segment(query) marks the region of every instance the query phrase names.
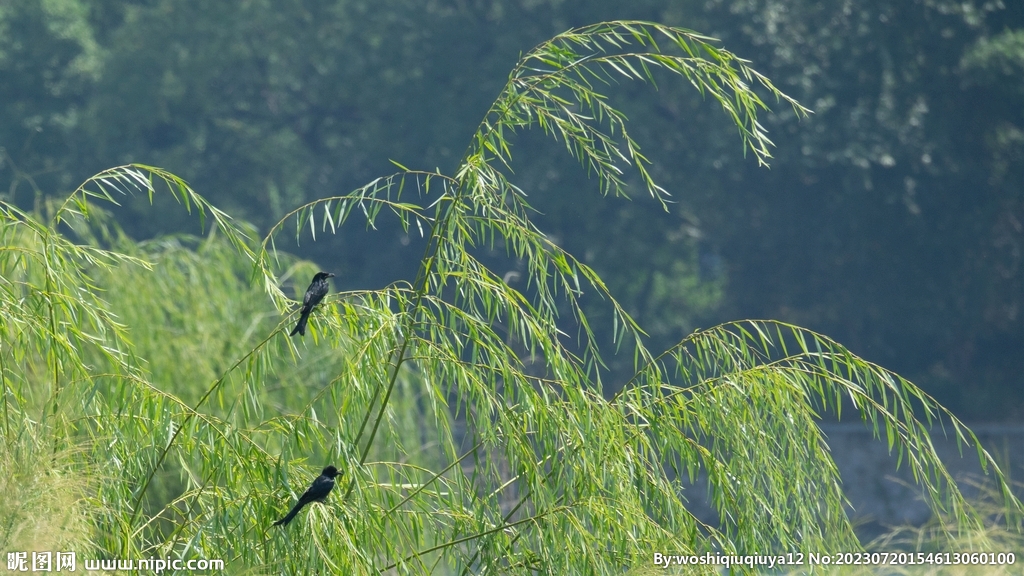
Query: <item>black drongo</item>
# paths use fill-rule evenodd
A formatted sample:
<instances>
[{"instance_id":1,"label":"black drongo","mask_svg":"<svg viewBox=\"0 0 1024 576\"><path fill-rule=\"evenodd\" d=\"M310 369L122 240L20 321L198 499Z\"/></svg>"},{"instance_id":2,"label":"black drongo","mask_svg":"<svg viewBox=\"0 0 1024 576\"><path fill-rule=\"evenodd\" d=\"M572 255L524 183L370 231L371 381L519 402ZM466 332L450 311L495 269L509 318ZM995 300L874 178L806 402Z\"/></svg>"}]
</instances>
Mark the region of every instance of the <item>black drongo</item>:
<instances>
[{"instance_id":1,"label":"black drongo","mask_svg":"<svg viewBox=\"0 0 1024 576\"><path fill-rule=\"evenodd\" d=\"M297 324L290 334L291 337L297 333L304 336L305 330L309 315L314 307L322 301L329 291L328 278L334 277L334 274L325 272L318 272L313 279L303 298L303 303L301 309L300 317Z\"/></svg>"},{"instance_id":2,"label":"black drongo","mask_svg":"<svg viewBox=\"0 0 1024 576\"><path fill-rule=\"evenodd\" d=\"M314 480L311 485L301 496L298 501L287 515L274 523L275 526L280 525L287 525L297 514L304 506L312 502L323 502L336 484L334 478L339 475L339 471L333 466L327 466L322 471L321 475Z\"/></svg>"}]
</instances>

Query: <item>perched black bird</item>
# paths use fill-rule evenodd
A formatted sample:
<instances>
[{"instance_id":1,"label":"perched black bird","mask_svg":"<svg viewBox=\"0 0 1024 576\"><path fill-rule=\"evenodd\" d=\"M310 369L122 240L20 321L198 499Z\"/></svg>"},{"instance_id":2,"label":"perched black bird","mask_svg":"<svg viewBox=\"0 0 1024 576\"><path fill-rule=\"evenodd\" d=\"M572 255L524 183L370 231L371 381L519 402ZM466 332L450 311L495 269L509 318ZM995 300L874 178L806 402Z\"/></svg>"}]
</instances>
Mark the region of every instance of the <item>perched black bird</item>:
<instances>
[{"instance_id":1,"label":"perched black bird","mask_svg":"<svg viewBox=\"0 0 1024 576\"><path fill-rule=\"evenodd\" d=\"M300 317L297 324L289 335L293 336L297 333L304 336L309 315L314 307L322 301L329 291L329 287L327 279L335 276L334 274L325 272L318 272L314 277L303 298Z\"/></svg>"},{"instance_id":2,"label":"perched black bird","mask_svg":"<svg viewBox=\"0 0 1024 576\"><path fill-rule=\"evenodd\" d=\"M322 471L321 475L314 480L311 485L301 496L298 501L287 515L273 524L275 526L288 524L304 506L312 502L323 502L336 484L334 478L339 475L339 471L333 466L327 466Z\"/></svg>"}]
</instances>

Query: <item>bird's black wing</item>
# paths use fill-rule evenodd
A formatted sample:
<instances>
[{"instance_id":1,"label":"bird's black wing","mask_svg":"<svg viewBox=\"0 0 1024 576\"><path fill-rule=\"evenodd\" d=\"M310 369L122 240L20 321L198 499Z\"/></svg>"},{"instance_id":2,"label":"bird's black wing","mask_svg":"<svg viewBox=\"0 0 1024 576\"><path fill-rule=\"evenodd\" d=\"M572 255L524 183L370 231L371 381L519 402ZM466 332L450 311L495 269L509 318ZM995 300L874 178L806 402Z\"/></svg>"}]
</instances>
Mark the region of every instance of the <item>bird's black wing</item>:
<instances>
[{"instance_id":1,"label":"bird's black wing","mask_svg":"<svg viewBox=\"0 0 1024 576\"><path fill-rule=\"evenodd\" d=\"M311 309L319 303L326 295L329 290L329 287L327 279L321 279L313 282L305 294L303 303L304 307Z\"/></svg>"},{"instance_id":2,"label":"bird's black wing","mask_svg":"<svg viewBox=\"0 0 1024 576\"><path fill-rule=\"evenodd\" d=\"M334 479L320 474L314 481L308 489L301 495L300 501L306 502L323 501L335 486Z\"/></svg>"},{"instance_id":3,"label":"bird's black wing","mask_svg":"<svg viewBox=\"0 0 1024 576\"><path fill-rule=\"evenodd\" d=\"M317 501L323 502L334 487L335 483L334 479L324 475L320 475L315 479L311 485L300 497L298 501L287 515L274 523L275 526L280 525L287 525L298 513L307 504Z\"/></svg>"},{"instance_id":4,"label":"bird's black wing","mask_svg":"<svg viewBox=\"0 0 1024 576\"><path fill-rule=\"evenodd\" d=\"M318 286L318 283L315 279L308 288L304 295L302 308L305 310L310 309L317 303L318 299L316 294Z\"/></svg>"}]
</instances>

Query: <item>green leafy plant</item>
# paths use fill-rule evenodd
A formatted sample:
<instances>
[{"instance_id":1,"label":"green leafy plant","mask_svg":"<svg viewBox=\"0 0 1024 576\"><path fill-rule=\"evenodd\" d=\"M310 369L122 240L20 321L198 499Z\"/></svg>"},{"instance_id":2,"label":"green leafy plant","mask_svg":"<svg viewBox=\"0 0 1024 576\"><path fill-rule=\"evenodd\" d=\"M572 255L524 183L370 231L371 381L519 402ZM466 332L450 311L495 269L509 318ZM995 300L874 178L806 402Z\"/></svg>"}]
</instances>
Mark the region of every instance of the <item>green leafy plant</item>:
<instances>
[{"instance_id":1,"label":"green leafy plant","mask_svg":"<svg viewBox=\"0 0 1024 576\"><path fill-rule=\"evenodd\" d=\"M993 471L1009 511L1020 510L998 468L966 427L912 383L862 359L823 335L773 320L736 322L696 332L661 354L646 349L642 328L621 308L595 272L546 237L534 224L526 193L510 180L514 132L537 126L563 143L608 194L625 194L629 169L647 192L667 206L668 194L653 181L623 114L606 101L598 87L624 78L654 83L657 73L680 74L727 113L758 162L768 161L770 143L756 117L766 109L758 90L807 112L735 56L694 32L643 22L612 22L570 30L525 53L475 133L455 174L405 169L342 196L321 199L286 214L261 242L169 173L139 164L115 168L92 177L64 203L45 206L45 217L2 204L0 354L5 438L48 434L53 457L72 449L95 471L85 497L98 553L120 557L220 558L233 568L280 573L613 573L651 565L654 552L681 554L853 550L860 546L847 517L838 473L816 421L822 410L839 411L845 400L911 467L935 510L947 514L957 530L981 526L930 445L930 425L942 421ZM427 242L416 278L381 288L331 294L312 318L305 340L287 338L296 307L281 283L291 278L299 297L313 268L276 251L275 239L293 224L297 241L334 232L355 215L371 226L387 215ZM119 194L166 192L215 226L207 240L171 239L139 244L124 238L95 201L115 202ZM611 309L617 352L634 356L635 375L606 397L602 354L579 300L586 290L599 294ZM312 505L286 529L270 528L326 462L343 471L326 506ZM526 265L524 289L513 288L479 257L484 248L500 249ZM720 521L711 526L695 517L685 499L686 485L704 474Z\"/></svg>"}]
</instances>

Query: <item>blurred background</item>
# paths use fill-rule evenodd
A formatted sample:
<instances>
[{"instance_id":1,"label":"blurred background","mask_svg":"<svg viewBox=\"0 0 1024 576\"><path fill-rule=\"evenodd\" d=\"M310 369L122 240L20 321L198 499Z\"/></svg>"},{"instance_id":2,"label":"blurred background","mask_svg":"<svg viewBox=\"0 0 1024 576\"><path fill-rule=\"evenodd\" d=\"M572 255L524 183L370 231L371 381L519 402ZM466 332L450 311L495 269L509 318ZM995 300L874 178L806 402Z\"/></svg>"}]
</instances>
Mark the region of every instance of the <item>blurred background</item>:
<instances>
[{"instance_id":1,"label":"blurred background","mask_svg":"<svg viewBox=\"0 0 1024 576\"><path fill-rule=\"evenodd\" d=\"M196 0L43 0L4 2L0 12L0 196L28 209L47 196L65 196L89 175L130 161L163 167L187 179L200 194L262 232L304 201L343 193L395 170L389 158L411 168L454 171L473 131L523 51L570 27L611 19L644 19L689 28L715 37L815 113L802 121L781 103L761 119L776 145L770 170L744 154L734 128L716 103L703 100L691 86L667 76L655 87L626 83L607 87L613 104L625 110L657 180L675 199L667 213L638 187L633 199L599 197L597 183L555 142L539 132L516 135L513 180L529 194L541 226L554 240L594 267L650 334L652 348L665 348L696 328L745 317L783 319L829 335L864 357L910 378L968 422L1016 423L1024 416L1024 3L1017 0L589 0L302 0L211 2ZM281 247L337 273L336 288L370 288L413 275L422 250L398 226L367 231L355 221L336 236ZM178 232L199 233L195 220L158 197L156 209L144 197L128 201L116 212L124 228L138 240Z\"/></svg>"}]
</instances>

